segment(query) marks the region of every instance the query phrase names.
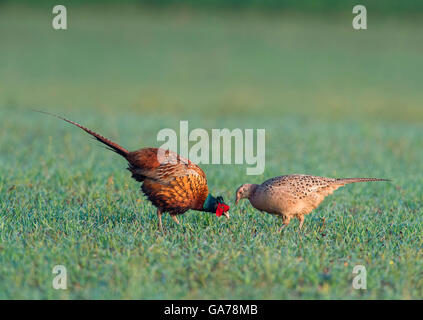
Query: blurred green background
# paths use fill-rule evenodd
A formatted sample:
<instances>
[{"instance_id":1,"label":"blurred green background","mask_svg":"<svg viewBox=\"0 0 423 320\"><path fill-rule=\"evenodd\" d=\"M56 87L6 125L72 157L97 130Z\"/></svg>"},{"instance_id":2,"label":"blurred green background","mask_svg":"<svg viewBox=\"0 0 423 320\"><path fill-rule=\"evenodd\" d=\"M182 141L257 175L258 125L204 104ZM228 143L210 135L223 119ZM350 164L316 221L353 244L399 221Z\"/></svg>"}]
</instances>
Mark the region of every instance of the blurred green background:
<instances>
[{"instance_id":1,"label":"blurred green background","mask_svg":"<svg viewBox=\"0 0 423 320\"><path fill-rule=\"evenodd\" d=\"M230 2L246 8L232 9L196 10L199 5L189 7L190 1L163 1L163 6L140 6L128 1L118 5L107 2L103 5L87 1L87 5L68 3L68 31L56 31L50 26L53 15L48 1L42 1L38 6L14 5L7 2L1 6L1 105L48 108L58 106L65 108L116 108L145 113L173 112L179 116L204 109L215 114L260 115L264 109L275 115L297 115L317 117L399 120L415 122L422 120L421 87L422 20L416 2L385 1L369 12L368 30L358 31L352 29L352 6L337 1L301 2L294 6L290 1L269 1L259 5L257 1ZM250 4L262 8L281 7L270 11L248 9ZM336 12L325 13L327 8L338 8ZM170 6L177 2L185 5ZM381 1L369 1L369 5Z\"/></svg>"},{"instance_id":2,"label":"blurred green background","mask_svg":"<svg viewBox=\"0 0 423 320\"><path fill-rule=\"evenodd\" d=\"M53 1L0 1L0 298L274 298L380 298L407 299L423 297L423 236L423 137L423 1L360 1L367 7L368 29L359 31L352 29L352 1L162 1L64 1L68 15L68 31L56 31L51 27ZM306 220L303 235L298 235L296 221L279 236L280 220L259 213L245 203L231 209L232 218L228 222L190 211L184 215L181 228L165 217L166 234L157 233L155 210L139 193L139 184L131 180L124 160L102 149L85 134L59 120L32 112L31 108L54 112L79 122L132 150L146 146L160 146L155 137L161 128L179 129L179 120L189 120L190 128L266 128L266 172L260 176L245 176L246 165L204 165L212 192L223 195L232 204L236 187L245 182L258 183L276 175L300 173L337 177L370 176L394 179L392 184L360 184L340 189ZM69 290L59 292L51 288L53 265L62 263L69 269ZM352 290L352 266L363 263L368 271L368 291ZM325 230L319 217L326 217Z\"/></svg>"}]
</instances>

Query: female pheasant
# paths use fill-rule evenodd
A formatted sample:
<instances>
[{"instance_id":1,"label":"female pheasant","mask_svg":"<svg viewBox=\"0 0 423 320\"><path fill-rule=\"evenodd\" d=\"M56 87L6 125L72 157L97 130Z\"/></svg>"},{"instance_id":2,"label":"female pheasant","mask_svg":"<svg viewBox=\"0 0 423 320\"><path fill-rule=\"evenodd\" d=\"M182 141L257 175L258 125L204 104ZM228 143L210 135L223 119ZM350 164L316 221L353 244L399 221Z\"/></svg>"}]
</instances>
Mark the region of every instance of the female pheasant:
<instances>
[{"instance_id":1,"label":"female pheasant","mask_svg":"<svg viewBox=\"0 0 423 320\"><path fill-rule=\"evenodd\" d=\"M304 220L304 215L308 214L320 204L326 196L331 194L340 187L350 183L374 181L390 181L385 179L367 178L345 178L339 179L322 177L307 175L294 174L292 175L286 175L273 178L266 181L260 185L254 184L244 184L239 187L236 192L236 205L242 198L248 198L251 204L258 210L263 211L282 217L283 221L283 225L280 230L289 224L291 218L295 217L299 219L300 223L299 227L301 230Z\"/></svg>"},{"instance_id":2,"label":"female pheasant","mask_svg":"<svg viewBox=\"0 0 423 320\"><path fill-rule=\"evenodd\" d=\"M190 209L199 211L216 213L217 216L225 215L229 219L229 206L225 204L222 197L214 197L209 193L206 176L201 168L187 159L181 157L175 152L158 148L143 148L136 151L130 152L119 145L83 126L75 122L53 114L43 112L57 117L82 129L107 146L109 150L113 151L125 158L129 162L128 170L132 173L132 177L136 180L142 183L141 189L147 197L157 209L158 221L159 230L162 230L162 213L168 212L176 223L180 224L176 216L184 213Z\"/></svg>"}]
</instances>

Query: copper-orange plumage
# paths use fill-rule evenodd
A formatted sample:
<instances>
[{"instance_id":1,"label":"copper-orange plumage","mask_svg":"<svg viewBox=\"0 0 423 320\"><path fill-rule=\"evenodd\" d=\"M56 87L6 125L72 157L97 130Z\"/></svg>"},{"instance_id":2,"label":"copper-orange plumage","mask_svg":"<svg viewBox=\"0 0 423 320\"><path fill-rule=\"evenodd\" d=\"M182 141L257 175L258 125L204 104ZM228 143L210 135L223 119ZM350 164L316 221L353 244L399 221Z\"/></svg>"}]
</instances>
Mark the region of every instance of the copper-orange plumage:
<instances>
[{"instance_id":1,"label":"copper-orange plumage","mask_svg":"<svg viewBox=\"0 0 423 320\"><path fill-rule=\"evenodd\" d=\"M228 209L230 208L224 202L222 197L214 197L209 193L206 176L204 172L200 167L189 160L179 156L178 154L172 151L155 148L143 148L139 150L131 152L117 144L87 128L75 122L56 115L40 111L41 112L55 116L84 130L113 151L125 158L129 163L128 169L132 174L133 178L142 183L141 189L147 197L157 209L159 229L162 230L162 222L161 217L163 212L168 212L174 221L179 224L179 222L176 216L182 214L191 209L199 211L216 213L217 216L225 215L229 219Z\"/></svg>"}]
</instances>

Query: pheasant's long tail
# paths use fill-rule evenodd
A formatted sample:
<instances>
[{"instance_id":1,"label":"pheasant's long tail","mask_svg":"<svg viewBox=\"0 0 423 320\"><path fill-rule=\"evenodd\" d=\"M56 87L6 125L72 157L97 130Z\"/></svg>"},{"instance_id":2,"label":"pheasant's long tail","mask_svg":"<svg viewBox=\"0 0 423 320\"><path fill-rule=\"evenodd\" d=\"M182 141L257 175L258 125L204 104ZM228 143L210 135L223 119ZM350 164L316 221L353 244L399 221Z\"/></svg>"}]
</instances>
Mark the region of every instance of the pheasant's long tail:
<instances>
[{"instance_id":1,"label":"pheasant's long tail","mask_svg":"<svg viewBox=\"0 0 423 320\"><path fill-rule=\"evenodd\" d=\"M392 181L388 179L370 178L339 178L341 179L336 179L336 182L339 183L344 184L360 182L364 182L381 181Z\"/></svg>"},{"instance_id":2,"label":"pheasant's long tail","mask_svg":"<svg viewBox=\"0 0 423 320\"><path fill-rule=\"evenodd\" d=\"M46 114L57 117L58 118L74 125L85 131L91 135L97 140L109 147L108 149L117 153L122 156L126 158L130 152L119 145L106 138L87 128L75 122L62 117L58 115L42 111L36 110L34 110L34 111Z\"/></svg>"}]
</instances>

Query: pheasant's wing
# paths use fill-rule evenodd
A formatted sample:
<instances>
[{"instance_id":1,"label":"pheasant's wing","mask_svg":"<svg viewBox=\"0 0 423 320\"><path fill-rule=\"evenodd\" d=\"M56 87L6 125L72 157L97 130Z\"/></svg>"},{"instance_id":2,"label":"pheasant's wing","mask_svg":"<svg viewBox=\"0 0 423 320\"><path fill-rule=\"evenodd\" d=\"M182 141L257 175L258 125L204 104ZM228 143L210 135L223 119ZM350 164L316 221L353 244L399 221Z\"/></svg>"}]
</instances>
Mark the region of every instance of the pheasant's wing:
<instances>
[{"instance_id":1,"label":"pheasant's wing","mask_svg":"<svg viewBox=\"0 0 423 320\"><path fill-rule=\"evenodd\" d=\"M345 184L337 181L337 179L322 177L307 175L302 175L297 174L293 175L288 175L276 177L268 180L263 183L263 185L271 186L274 188L281 188L290 193L294 196L298 197L302 197L310 194L315 193L321 194L326 196L341 186Z\"/></svg>"},{"instance_id":2,"label":"pheasant's wing","mask_svg":"<svg viewBox=\"0 0 423 320\"><path fill-rule=\"evenodd\" d=\"M197 175L201 176L206 181L206 176L204 172L200 167L189 160L181 157L175 152L167 150L155 148L146 148L131 153L128 157L129 167L128 169L132 172L134 178L139 181L144 181L145 178L151 179L161 184L168 184L177 177L181 177L193 175L193 176Z\"/></svg>"}]
</instances>

